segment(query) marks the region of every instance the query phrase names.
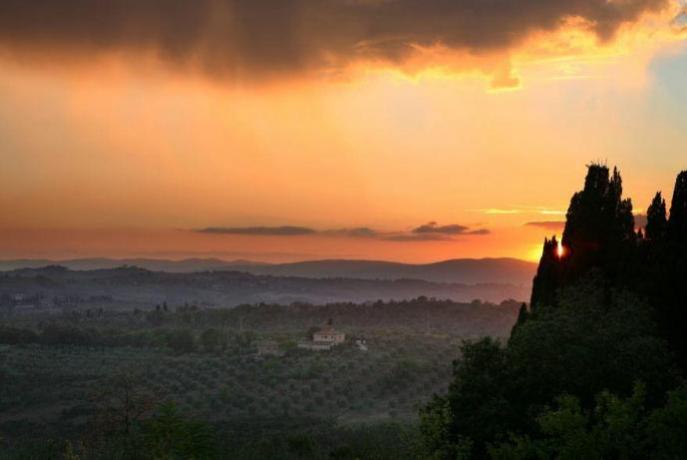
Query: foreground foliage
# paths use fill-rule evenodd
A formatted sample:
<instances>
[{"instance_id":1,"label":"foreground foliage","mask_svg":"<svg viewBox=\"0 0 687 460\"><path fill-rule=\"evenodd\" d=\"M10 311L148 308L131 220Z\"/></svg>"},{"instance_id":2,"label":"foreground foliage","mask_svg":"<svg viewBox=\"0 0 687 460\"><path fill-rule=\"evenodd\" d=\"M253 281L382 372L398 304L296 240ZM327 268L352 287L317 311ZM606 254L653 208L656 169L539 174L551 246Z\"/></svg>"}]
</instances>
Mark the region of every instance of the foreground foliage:
<instances>
[{"instance_id":1,"label":"foreground foliage","mask_svg":"<svg viewBox=\"0 0 687 460\"><path fill-rule=\"evenodd\" d=\"M531 308L521 308L516 325L507 344L489 339L464 344L461 359L454 363L454 378L447 394L435 397L421 412L421 432L429 456L439 459L472 458L518 459L600 459L687 458L687 388L683 378L687 365L686 330L687 322L687 290L687 171L678 176L669 219L664 201L658 193L649 209L646 233L635 230L631 201L622 197L622 181L617 170L611 175L606 166L590 165L584 188L571 199L561 247L555 238L545 241L543 254L534 283Z\"/></svg>"},{"instance_id":2,"label":"foreground foliage","mask_svg":"<svg viewBox=\"0 0 687 460\"><path fill-rule=\"evenodd\" d=\"M550 423L542 425L550 406L557 400L570 413L572 401L580 411L593 411L596 403L605 408L613 398L630 397L635 385L640 381L642 407L657 408L664 404L665 392L679 384L679 373L665 342L656 335L656 328L650 318L650 307L625 292L611 294L610 300L594 279L586 279L582 285L563 294L558 308L543 311L517 327L507 345L488 339L463 345L462 359L454 364L454 380L445 396L435 398L422 412L422 430L429 450L438 458L454 458L469 447L470 457L486 457L490 446L516 438L515 445L521 447L524 439L547 433ZM560 458L554 454L537 458Z\"/></svg>"},{"instance_id":3,"label":"foreground foliage","mask_svg":"<svg viewBox=\"0 0 687 460\"><path fill-rule=\"evenodd\" d=\"M668 401L662 406L651 411L647 409L645 387L641 384L637 384L631 396L624 399L605 390L597 396L595 407L586 411L578 398L568 395L557 398L555 405L537 417L537 434L533 436L512 436L509 441L489 448L489 455L496 460L543 459L555 458L564 459L597 459L614 458L631 459L635 458L674 459L683 458L687 448L687 385L668 393Z\"/></svg>"}]
</instances>

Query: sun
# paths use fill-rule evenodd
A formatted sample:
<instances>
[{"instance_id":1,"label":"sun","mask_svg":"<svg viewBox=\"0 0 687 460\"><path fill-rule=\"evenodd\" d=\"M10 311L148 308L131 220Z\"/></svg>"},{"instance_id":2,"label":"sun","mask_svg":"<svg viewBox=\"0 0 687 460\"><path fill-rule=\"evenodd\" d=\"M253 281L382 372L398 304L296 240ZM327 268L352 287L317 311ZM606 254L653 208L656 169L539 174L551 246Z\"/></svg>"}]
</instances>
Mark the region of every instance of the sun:
<instances>
[{"instance_id":1,"label":"sun","mask_svg":"<svg viewBox=\"0 0 687 460\"><path fill-rule=\"evenodd\" d=\"M559 240L557 244L556 254L559 259L563 258L565 254L565 248L563 245L561 240Z\"/></svg>"}]
</instances>

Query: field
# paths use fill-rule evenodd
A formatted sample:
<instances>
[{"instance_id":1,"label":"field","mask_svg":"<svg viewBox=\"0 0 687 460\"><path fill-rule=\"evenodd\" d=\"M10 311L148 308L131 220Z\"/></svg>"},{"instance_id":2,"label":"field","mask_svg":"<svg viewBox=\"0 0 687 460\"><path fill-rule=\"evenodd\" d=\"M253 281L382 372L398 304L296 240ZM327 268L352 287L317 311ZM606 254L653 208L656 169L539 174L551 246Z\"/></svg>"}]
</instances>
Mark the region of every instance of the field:
<instances>
[{"instance_id":1,"label":"field","mask_svg":"<svg viewBox=\"0 0 687 460\"><path fill-rule=\"evenodd\" d=\"M23 443L35 436L45 439L77 438L98 419L105 400L118 391L127 391L151 404L173 400L185 415L234 431L250 425L255 436L273 429L277 432L315 425L341 429L392 423L412 425L417 421L418 409L435 393L445 393L452 374L452 363L462 340L486 335L506 336L517 312L518 304L462 304L421 299L412 302L315 306L245 306L230 310L203 310L192 307L160 308L147 312L87 313L44 316L38 313L4 319L0 347L0 368L3 384L0 390L0 432L8 443ZM308 329L330 320L347 335L347 342L328 351L301 350L295 345L306 338ZM279 356L259 353L261 343L276 343ZM120 376L129 376L129 388L117 387ZM366 340L366 352L354 344L357 339Z\"/></svg>"}]
</instances>

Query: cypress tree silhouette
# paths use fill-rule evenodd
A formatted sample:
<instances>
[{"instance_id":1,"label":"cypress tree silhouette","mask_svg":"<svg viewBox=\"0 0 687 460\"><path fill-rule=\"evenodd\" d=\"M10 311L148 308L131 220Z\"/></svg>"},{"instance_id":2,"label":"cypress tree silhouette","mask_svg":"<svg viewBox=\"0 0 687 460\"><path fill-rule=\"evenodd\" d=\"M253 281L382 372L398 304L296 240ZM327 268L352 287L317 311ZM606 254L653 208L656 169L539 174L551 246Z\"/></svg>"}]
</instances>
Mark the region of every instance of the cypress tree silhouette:
<instances>
[{"instance_id":1,"label":"cypress tree silhouette","mask_svg":"<svg viewBox=\"0 0 687 460\"><path fill-rule=\"evenodd\" d=\"M669 229L671 240L682 245L684 250L684 244L687 239L687 171L683 171L678 175L675 186L670 212Z\"/></svg>"},{"instance_id":2,"label":"cypress tree silhouette","mask_svg":"<svg viewBox=\"0 0 687 460\"><path fill-rule=\"evenodd\" d=\"M588 166L583 190L574 194L568 210L562 239L563 253L559 253L557 238L545 239L541 260L534 281L529 315L521 314L518 319L518 326L543 308L556 308L559 289L577 283L587 273L593 270L601 273L609 299L614 288L632 291L649 300L662 333L684 369L687 369L687 171L681 172L677 178L668 218L666 211L666 203L659 191L648 208L645 232L636 232L631 200L622 198L622 178L615 167L612 174L605 165L593 164Z\"/></svg>"},{"instance_id":3,"label":"cypress tree silhouette","mask_svg":"<svg viewBox=\"0 0 687 460\"><path fill-rule=\"evenodd\" d=\"M683 171L677 176L670 211L667 240L662 246L656 249L660 263L658 267L661 271L652 274L658 285L657 294L652 300L657 309L659 322L671 346L678 356L683 367L687 369L687 246L687 171Z\"/></svg>"},{"instance_id":4,"label":"cypress tree silhouette","mask_svg":"<svg viewBox=\"0 0 687 460\"><path fill-rule=\"evenodd\" d=\"M666 204L662 196L661 192L657 192L652 202L647 211L647 223L645 229L645 235L646 239L654 241L660 241L664 240L667 234L668 227L668 223L666 211Z\"/></svg>"},{"instance_id":5,"label":"cypress tree silhouette","mask_svg":"<svg viewBox=\"0 0 687 460\"><path fill-rule=\"evenodd\" d=\"M533 285L531 304L533 312L541 305L556 305L556 292L563 286L574 282L591 269L597 268L603 271L605 276L612 280L621 275L625 269L622 262L633 253L637 237L635 233L631 199L622 199L622 179L617 169L613 170L612 177L606 165L593 164L589 166L583 190L574 194L569 205L562 240L563 254L558 254L557 243L555 239L545 241L543 254Z\"/></svg>"},{"instance_id":6,"label":"cypress tree silhouette","mask_svg":"<svg viewBox=\"0 0 687 460\"><path fill-rule=\"evenodd\" d=\"M540 305L556 305L556 294L562 283L563 264L557 252L559 243L554 235L551 239L545 238L542 254L536 275L534 279L531 300L531 312L535 312ZM522 321L519 316L518 323L523 322L528 318L522 315Z\"/></svg>"}]
</instances>

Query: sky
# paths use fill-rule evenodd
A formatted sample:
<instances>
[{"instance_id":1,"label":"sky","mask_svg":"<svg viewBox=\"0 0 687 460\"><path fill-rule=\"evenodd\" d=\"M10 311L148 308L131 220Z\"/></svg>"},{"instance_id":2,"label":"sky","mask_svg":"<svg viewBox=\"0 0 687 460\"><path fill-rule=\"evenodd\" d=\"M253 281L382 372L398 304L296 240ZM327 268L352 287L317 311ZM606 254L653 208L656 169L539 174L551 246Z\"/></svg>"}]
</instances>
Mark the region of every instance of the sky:
<instances>
[{"instance_id":1,"label":"sky","mask_svg":"<svg viewBox=\"0 0 687 460\"><path fill-rule=\"evenodd\" d=\"M538 260L544 236L559 234L571 194L582 186L586 165L596 161L619 167L637 214L643 213L657 189L670 197L676 174L687 167L687 22L684 2L667 0L298 0L287 2L276 0L115 0L104 2L81 0L2 0L0 10L0 258L154 257L159 258L214 257L278 262L330 258L393 260L418 263L454 258L507 257Z\"/></svg>"}]
</instances>

